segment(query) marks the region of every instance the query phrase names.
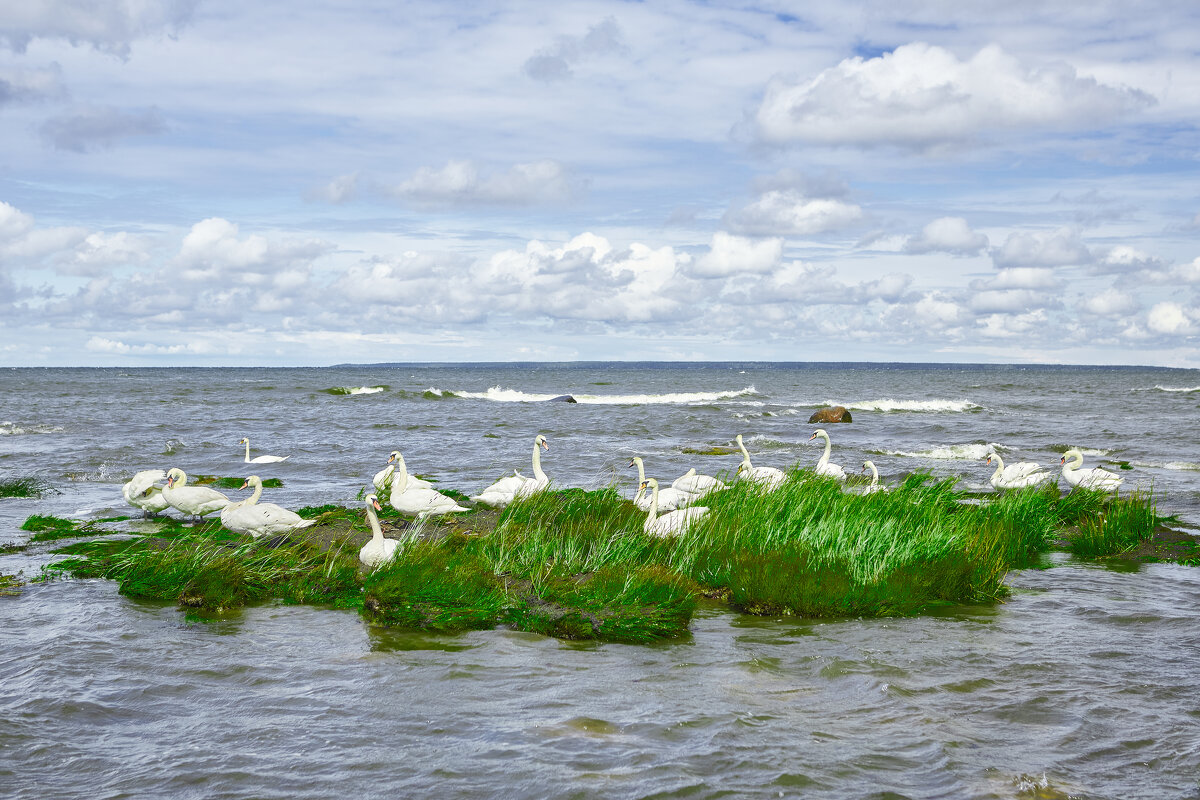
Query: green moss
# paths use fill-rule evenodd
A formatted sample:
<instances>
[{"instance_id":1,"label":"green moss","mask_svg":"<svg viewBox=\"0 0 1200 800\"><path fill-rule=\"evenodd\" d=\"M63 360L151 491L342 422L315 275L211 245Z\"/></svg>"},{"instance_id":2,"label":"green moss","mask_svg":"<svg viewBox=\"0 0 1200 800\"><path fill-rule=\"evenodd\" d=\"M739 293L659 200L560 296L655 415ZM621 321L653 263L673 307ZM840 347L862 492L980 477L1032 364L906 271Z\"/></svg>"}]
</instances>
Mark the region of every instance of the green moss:
<instances>
[{"instance_id":1,"label":"green moss","mask_svg":"<svg viewBox=\"0 0 1200 800\"><path fill-rule=\"evenodd\" d=\"M214 485L221 488L235 490L241 489L245 483L245 477L221 477L209 475L195 475L188 478L189 485ZM282 480L278 478L266 478L261 481L263 488L280 488L284 485Z\"/></svg>"},{"instance_id":2,"label":"green moss","mask_svg":"<svg viewBox=\"0 0 1200 800\"><path fill-rule=\"evenodd\" d=\"M74 531L79 524L72 520L35 514L28 517L21 526L21 530L36 532L59 531Z\"/></svg>"},{"instance_id":3,"label":"green moss","mask_svg":"<svg viewBox=\"0 0 1200 800\"><path fill-rule=\"evenodd\" d=\"M690 455L711 456L722 456L735 454L740 452L737 448L726 446L714 446L706 448L698 448L687 446L681 448L681 453Z\"/></svg>"},{"instance_id":4,"label":"green moss","mask_svg":"<svg viewBox=\"0 0 1200 800\"><path fill-rule=\"evenodd\" d=\"M17 576L0 573L0 596L15 596L19 594L19 589L24 583Z\"/></svg>"},{"instance_id":5,"label":"green moss","mask_svg":"<svg viewBox=\"0 0 1200 800\"><path fill-rule=\"evenodd\" d=\"M369 575L364 582L363 615L373 623L403 628L442 632L453 632L494 627L499 621L506 602L506 595L499 581L487 564L473 554L451 544L426 542L410 545L393 561Z\"/></svg>"}]
</instances>

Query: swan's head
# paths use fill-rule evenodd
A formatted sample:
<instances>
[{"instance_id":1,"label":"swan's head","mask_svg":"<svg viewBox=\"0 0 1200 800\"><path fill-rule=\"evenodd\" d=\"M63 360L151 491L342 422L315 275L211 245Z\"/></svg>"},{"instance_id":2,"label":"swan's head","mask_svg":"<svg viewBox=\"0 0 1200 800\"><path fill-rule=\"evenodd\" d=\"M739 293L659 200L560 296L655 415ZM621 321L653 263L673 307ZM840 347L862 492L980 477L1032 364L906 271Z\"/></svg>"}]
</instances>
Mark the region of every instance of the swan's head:
<instances>
[{"instance_id":1,"label":"swan's head","mask_svg":"<svg viewBox=\"0 0 1200 800\"><path fill-rule=\"evenodd\" d=\"M365 499L365 503L367 507L376 511L382 510L381 504L380 504L376 495L374 494L368 494Z\"/></svg>"},{"instance_id":2,"label":"swan's head","mask_svg":"<svg viewBox=\"0 0 1200 800\"><path fill-rule=\"evenodd\" d=\"M1060 464L1064 465L1069 461L1078 460L1081 464L1083 459L1082 452L1078 449L1073 448L1066 451L1060 459Z\"/></svg>"},{"instance_id":3,"label":"swan's head","mask_svg":"<svg viewBox=\"0 0 1200 800\"><path fill-rule=\"evenodd\" d=\"M257 485L261 485L261 481L260 477L256 475L253 475L246 478L243 483L240 489L243 490L251 486Z\"/></svg>"},{"instance_id":4,"label":"swan's head","mask_svg":"<svg viewBox=\"0 0 1200 800\"><path fill-rule=\"evenodd\" d=\"M873 469L875 465L869 460L863 462L862 468L861 472L865 472L869 469Z\"/></svg>"},{"instance_id":5,"label":"swan's head","mask_svg":"<svg viewBox=\"0 0 1200 800\"><path fill-rule=\"evenodd\" d=\"M643 490L648 488L653 489L658 489L658 481L654 478L648 478L643 480L640 487Z\"/></svg>"},{"instance_id":6,"label":"swan's head","mask_svg":"<svg viewBox=\"0 0 1200 800\"><path fill-rule=\"evenodd\" d=\"M988 453L985 458L985 462L989 465L991 464L994 458L996 458L996 454L992 453Z\"/></svg>"},{"instance_id":7,"label":"swan's head","mask_svg":"<svg viewBox=\"0 0 1200 800\"><path fill-rule=\"evenodd\" d=\"M248 444L248 438L243 438L238 441L239 446L240 445L245 444Z\"/></svg>"},{"instance_id":8,"label":"swan's head","mask_svg":"<svg viewBox=\"0 0 1200 800\"><path fill-rule=\"evenodd\" d=\"M632 457L627 467L631 468L635 466L643 460L639 457L635 456L636 457Z\"/></svg>"},{"instance_id":9,"label":"swan's head","mask_svg":"<svg viewBox=\"0 0 1200 800\"><path fill-rule=\"evenodd\" d=\"M735 438L736 442L740 447L743 443L743 437L741 434L737 434Z\"/></svg>"},{"instance_id":10,"label":"swan's head","mask_svg":"<svg viewBox=\"0 0 1200 800\"><path fill-rule=\"evenodd\" d=\"M822 429L816 429L810 437L809 442L820 437L829 438L827 432Z\"/></svg>"},{"instance_id":11,"label":"swan's head","mask_svg":"<svg viewBox=\"0 0 1200 800\"><path fill-rule=\"evenodd\" d=\"M540 434L535 438L535 446L541 446L544 450L549 451L548 443L546 437Z\"/></svg>"},{"instance_id":12,"label":"swan's head","mask_svg":"<svg viewBox=\"0 0 1200 800\"><path fill-rule=\"evenodd\" d=\"M387 463L391 464L401 457L401 453L397 450L393 450L389 455Z\"/></svg>"},{"instance_id":13,"label":"swan's head","mask_svg":"<svg viewBox=\"0 0 1200 800\"><path fill-rule=\"evenodd\" d=\"M167 488L173 488L176 482L182 484L186 483L186 475L180 468L173 468L167 473Z\"/></svg>"}]
</instances>

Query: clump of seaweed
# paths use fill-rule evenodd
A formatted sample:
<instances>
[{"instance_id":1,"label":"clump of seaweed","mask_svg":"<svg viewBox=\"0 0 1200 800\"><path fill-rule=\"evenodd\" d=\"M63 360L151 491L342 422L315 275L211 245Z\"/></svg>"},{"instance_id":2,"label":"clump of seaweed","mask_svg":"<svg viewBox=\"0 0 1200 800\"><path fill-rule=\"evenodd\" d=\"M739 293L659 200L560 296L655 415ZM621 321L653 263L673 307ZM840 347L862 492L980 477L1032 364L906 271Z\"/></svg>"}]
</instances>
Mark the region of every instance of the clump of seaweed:
<instances>
[{"instance_id":1,"label":"clump of seaweed","mask_svg":"<svg viewBox=\"0 0 1200 800\"><path fill-rule=\"evenodd\" d=\"M24 477L0 482L0 498L40 498L53 489L46 481L36 477Z\"/></svg>"},{"instance_id":2,"label":"clump of seaweed","mask_svg":"<svg viewBox=\"0 0 1200 800\"><path fill-rule=\"evenodd\" d=\"M0 596L15 596L20 594L19 588L25 584L17 576L0 573Z\"/></svg>"}]
</instances>

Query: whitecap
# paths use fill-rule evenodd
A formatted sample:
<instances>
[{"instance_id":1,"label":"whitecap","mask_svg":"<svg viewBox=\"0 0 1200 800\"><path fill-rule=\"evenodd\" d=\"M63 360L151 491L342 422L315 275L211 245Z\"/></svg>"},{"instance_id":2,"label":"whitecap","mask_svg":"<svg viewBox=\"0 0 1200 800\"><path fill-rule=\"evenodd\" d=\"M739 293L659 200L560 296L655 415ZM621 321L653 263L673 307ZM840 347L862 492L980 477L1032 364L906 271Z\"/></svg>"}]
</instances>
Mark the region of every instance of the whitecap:
<instances>
[{"instance_id":1,"label":"whitecap","mask_svg":"<svg viewBox=\"0 0 1200 800\"><path fill-rule=\"evenodd\" d=\"M32 425L23 427L14 422L8 421L0 422L0 435L52 434L57 433L61 433L65 430L60 426L38 425Z\"/></svg>"},{"instance_id":2,"label":"whitecap","mask_svg":"<svg viewBox=\"0 0 1200 800\"><path fill-rule=\"evenodd\" d=\"M983 460L991 453L999 451L1006 451L1011 449L997 443L970 443L936 447L926 450L913 452L896 450L870 451L885 455L930 460Z\"/></svg>"},{"instance_id":3,"label":"whitecap","mask_svg":"<svg viewBox=\"0 0 1200 800\"><path fill-rule=\"evenodd\" d=\"M1176 461L1163 463L1151 462L1131 461L1131 466L1156 469L1163 469L1177 471L1200 471L1200 464L1192 462Z\"/></svg>"},{"instance_id":4,"label":"whitecap","mask_svg":"<svg viewBox=\"0 0 1200 800\"><path fill-rule=\"evenodd\" d=\"M1148 388L1144 387L1134 389L1131 391L1156 391L1174 393L1185 393L1200 392L1200 386L1188 387L1172 387L1160 385L1156 385Z\"/></svg>"},{"instance_id":5,"label":"whitecap","mask_svg":"<svg viewBox=\"0 0 1200 800\"><path fill-rule=\"evenodd\" d=\"M832 406L841 405L850 410L890 412L902 411L907 412L960 413L982 408L983 407L968 400L953 400L945 399L923 400L899 400L891 398L843 403L832 400L826 401L825 405Z\"/></svg>"},{"instance_id":6,"label":"whitecap","mask_svg":"<svg viewBox=\"0 0 1200 800\"><path fill-rule=\"evenodd\" d=\"M578 404L615 405L638 405L671 404L689 405L711 403L756 394L755 386L750 386L743 389L711 392L621 395L602 395L576 394L572 395ZM534 393L494 386L483 392L474 392L451 390L440 390L432 387L429 391L469 399L479 399L497 402L538 402L550 400L563 395L559 394Z\"/></svg>"},{"instance_id":7,"label":"whitecap","mask_svg":"<svg viewBox=\"0 0 1200 800\"><path fill-rule=\"evenodd\" d=\"M330 394L347 396L373 394L385 391L385 386L361 386L359 387L334 387L323 391Z\"/></svg>"}]
</instances>

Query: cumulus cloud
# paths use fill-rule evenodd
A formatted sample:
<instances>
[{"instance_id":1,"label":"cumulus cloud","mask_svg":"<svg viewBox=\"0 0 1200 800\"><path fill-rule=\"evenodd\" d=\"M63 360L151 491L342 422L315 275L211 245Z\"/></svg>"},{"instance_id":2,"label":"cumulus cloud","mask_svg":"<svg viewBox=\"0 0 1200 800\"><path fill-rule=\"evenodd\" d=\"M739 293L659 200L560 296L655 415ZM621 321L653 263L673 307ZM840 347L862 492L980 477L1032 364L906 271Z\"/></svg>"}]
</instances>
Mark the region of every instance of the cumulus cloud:
<instances>
[{"instance_id":1,"label":"cumulus cloud","mask_svg":"<svg viewBox=\"0 0 1200 800\"><path fill-rule=\"evenodd\" d=\"M0 106L16 103L23 103L62 98L66 93L62 80L62 70L56 63L46 68L38 69L22 69L0 68Z\"/></svg>"},{"instance_id":2,"label":"cumulus cloud","mask_svg":"<svg viewBox=\"0 0 1200 800\"><path fill-rule=\"evenodd\" d=\"M94 106L81 109L75 113L48 118L38 129L44 140L57 149L83 153L99 149L112 147L122 140L137 137L158 135L165 132L167 128L160 112L155 107L139 111L124 111L113 107Z\"/></svg>"},{"instance_id":3,"label":"cumulus cloud","mask_svg":"<svg viewBox=\"0 0 1200 800\"><path fill-rule=\"evenodd\" d=\"M1084 243L1076 229L1063 227L1053 231L1025 232L1015 232L1009 235L1002 246L991 251L993 261L997 267L1051 267L1090 264L1094 256Z\"/></svg>"},{"instance_id":4,"label":"cumulus cloud","mask_svg":"<svg viewBox=\"0 0 1200 800\"><path fill-rule=\"evenodd\" d=\"M920 300L915 303L912 310L915 319L923 327L931 329L945 329L960 325L968 319L969 315L958 303L940 293L930 292L923 295Z\"/></svg>"},{"instance_id":5,"label":"cumulus cloud","mask_svg":"<svg viewBox=\"0 0 1200 800\"><path fill-rule=\"evenodd\" d=\"M189 21L197 0L120 0L98 3L91 0L37 0L37 2L9 2L0 18L0 43L17 52L23 52L31 41L38 38L67 40L73 45L90 44L98 50L123 57L128 55L131 43L138 38L177 30Z\"/></svg>"},{"instance_id":6,"label":"cumulus cloud","mask_svg":"<svg viewBox=\"0 0 1200 800\"><path fill-rule=\"evenodd\" d=\"M717 278L746 273L764 273L772 270L779 265L782 254L783 239L775 238L757 240L733 235L719 230L713 236L708 253L696 259L691 270L692 275L707 278Z\"/></svg>"},{"instance_id":7,"label":"cumulus cloud","mask_svg":"<svg viewBox=\"0 0 1200 800\"><path fill-rule=\"evenodd\" d=\"M1027 336L1039 326L1044 325L1047 320L1047 313L1040 309L1020 314L1013 314L993 313L976 321L981 335L991 338L1011 338L1021 336Z\"/></svg>"},{"instance_id":8,"label":"cumulus cloud","mask_svg":"<svg viewBox=\"0 0 1200 800\"><path fill-rule=\"evenodd\" d=\"M1104 317L1125 317L1134 313L1139 309L1139 304L1135 298L1127 292L1123 292L1115 288L1110 288L1100 293L1092 295L1084 299L1078 307L1091 314Z\"/></svg>"},{"instance_id":9,"label":"cumulus cloud","mask_svg":"<svg viewBox=\"0 0 1200 800\"><path fill-rule=\"evenodd\" d=\"M186 280L209 280L224 272L242 271L244 282L252 284L263 280L255 276L266 270L275 272L298 263L306 263L331 250L333 245L319 240L272 242L262 235L253 235L239 239L239 226L225 219L213 217L194 224L183 240L173 264Z\"/></svg>"},{"instance_id":10,"label":"cumulus cloud","mask_svg":"<svg viewBox=\"0 0 1200 800\"><path fill-rule=\"evenodd\" d=\"M548 83L568 79L573 76L572 66L594 57L624 52L626 48L621 29L614 17L608 17L589 28L584 36L559 36L553 46L541 50L524 63L523 70L530 78Z\"/></svg>"},{"instance_id":11,"label":"cumulus cloud","mask_svg":"<svg viewBox=\"0 0 1200 800\"><path fill-rule=\"evenodd\" d=\"M336 204L348 202L356 198L359 190L359 173L355 172L336 177L326 184L310 191L306 196L310 201L321 201Z\"/></svg>"},{"instance_id":12,"label":"cumulus cloud","mask_svg":"<svg viewBox=\"0 0 1200 800\"><path fill-rule=\"evenodd\" d=\"M995 44L985 47L965 62L943 48L919 42L905 45L875 58L850 58L808 80L772 79L753 120L757 134L764 142L868 146L891 144L921 148L960 142L1006 130L1043 129L1073 129L1106 124L1153 104L1154 98L1137 90L1105 84L1077 73L1071 65L1060 62L1033 66L1024 64Z\"/></svg>"},{"instance_id":13,"label":"cumulus cloud","mask_svg":"<svg viewBox=\"0 0 1200 800\"><path fill-rule=\"evenodd\" d=\"M965 219L958 217L943 217L934 220L924 227L921 235L911 237L904 243L904 252L916 254L935 252L943 252L959 256L976 256L990 244L986 235L972 231Z\"/></svg>"},{"instance_id":14,"label":"cumulus cloud","mask_svg":"<svg viewBox=\"0 0 1200 800\"><path fill-rule=\"evenodd\" d=\"M785 189L768 191L749 204L726 214L724 222L730 229L740 233L763 235L812 235L842 228L857 222L862 216L862 210L859 206L835 199L806 197L796 190Z\"/></svg>"},{"instance_id":15,"label":"cumulus cloud","mask_svg":"<svg viewBox=\"0 0 1200 800\"><path fill-rule=\"evenodd\" d=\"M1190 316L1183 306L1177 303L1168 301L1159 303L1152 307L1148 313L1146 323L1148 328L1155 333L1166 335L1181 335L1193 333L1194 330Z\"/></svg>"},{"instance_id":16,"label":"cumulus cloud","mask_svg":"<svg viewBox=\"0 0 1200 800\"><path fill-rule=\"evenodd\" d=\"M1093 265L1093 271L1100 273L1125 274L1142 270L1156 270L1162 268L1162 262L1156 258L1132 247L1124 245L1119 245L1110 248L1098 256Z\"/></svg>"},{"instance_id":17,"label":"cumulus cloud","mask_svg":"<svg viewBox=\"0 0 1200 800\"><path fill-rule=\"evenodd\" d=\"M452 160L440 169L422 167L409 179L393 187L390 192L403 199L424 206L487 205L520 206L559 201L571 197L574 188L567 169L557 161L547 160L516 164L505 172L482 174L475 163L464 160Z\"/></svg>"}]
</instances>

